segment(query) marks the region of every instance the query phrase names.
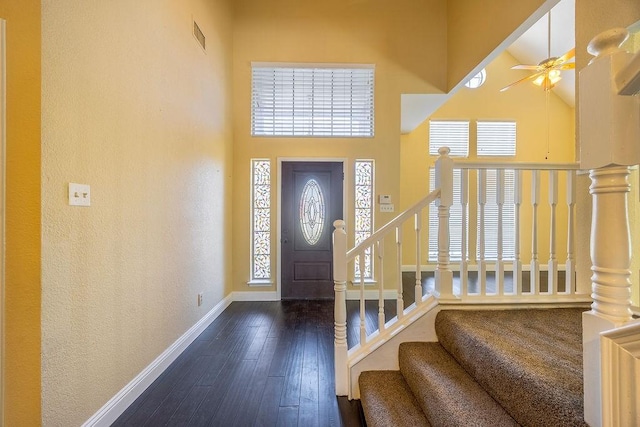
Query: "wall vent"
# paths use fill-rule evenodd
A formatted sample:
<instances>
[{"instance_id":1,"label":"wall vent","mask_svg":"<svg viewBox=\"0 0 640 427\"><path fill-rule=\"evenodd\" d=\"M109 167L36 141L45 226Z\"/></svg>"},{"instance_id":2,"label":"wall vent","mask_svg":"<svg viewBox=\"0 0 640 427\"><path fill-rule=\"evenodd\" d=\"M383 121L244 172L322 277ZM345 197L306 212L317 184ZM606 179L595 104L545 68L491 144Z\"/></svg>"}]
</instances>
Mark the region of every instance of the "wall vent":
<instances>
[{"instance_id":1,"label":"wall vent","mask_svg":"<svg viewBox=\"0 0 640 427\"><path fill-rule=\"evenodd\" d=\"M205 37L203 33L195 21L193 21L193 32L194 36L198 41L203 49L206 50L205 43Z\"/></svg>"}]
</instances>

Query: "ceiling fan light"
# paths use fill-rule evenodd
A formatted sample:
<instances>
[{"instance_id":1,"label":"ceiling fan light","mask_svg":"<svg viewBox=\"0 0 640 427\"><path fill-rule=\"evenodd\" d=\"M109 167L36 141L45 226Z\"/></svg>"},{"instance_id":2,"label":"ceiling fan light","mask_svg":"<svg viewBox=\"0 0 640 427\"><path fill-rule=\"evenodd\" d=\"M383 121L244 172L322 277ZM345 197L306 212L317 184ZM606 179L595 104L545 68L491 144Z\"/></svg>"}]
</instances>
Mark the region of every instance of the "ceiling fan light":
<instances>
[{"instance_id":1,"label":"ceiling fan light","mask_svg":"<svg viewBox=\"0 0 640 427\"><path fill-rule=\"evenodd\" d=\"M549 74L549 78L552 84L554 85L559 81L561 80L560 70L553 69L555 70L550 70L548 74Z\"/></svg>"},{"instance_id":2,"label":"ceiling fan light","mask_svg":"<svg viewBox=\"0 0 640 427\"><path fill-rule=\"evenodd\" d=\"M539 76L534 80L533 79L533 84L537 85L538 86L542 86L546 78L546 74L543 74Z\"/></svg>"}]
</instances>

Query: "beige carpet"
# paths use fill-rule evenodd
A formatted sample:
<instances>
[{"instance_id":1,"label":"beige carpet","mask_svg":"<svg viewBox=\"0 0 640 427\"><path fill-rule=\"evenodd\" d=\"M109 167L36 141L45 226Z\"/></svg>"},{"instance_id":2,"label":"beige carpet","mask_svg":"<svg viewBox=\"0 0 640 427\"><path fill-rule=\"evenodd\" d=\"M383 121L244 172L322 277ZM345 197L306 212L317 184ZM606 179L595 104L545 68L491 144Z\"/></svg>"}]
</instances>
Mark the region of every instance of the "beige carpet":
<instances>
[{"instance_id":1,"label":"beige carpet","mask_svg":"<svg viewBox=\"0 0 640 427\"><path fill-rule=\"evenodd\" d=\"M407 412L390 409L395 405L415 406L416 401L429 424L436 426L505 426L512 425L535 426L585 426L583 416L581 314L585 309L566 309L496 311L441 311L436 318L436 330L440 343L403 343L399 352L400 372L378 371L363 373L360 381L362 405L369 426L401 426L420 425L406 418ZM400 386L405 392L393 392L394 398L381 398L379 393L388 394ZM393 418L394 412L399 412L406 417ZM406 386L411 394L407 395Z\"/></svg>"}]
</instances>

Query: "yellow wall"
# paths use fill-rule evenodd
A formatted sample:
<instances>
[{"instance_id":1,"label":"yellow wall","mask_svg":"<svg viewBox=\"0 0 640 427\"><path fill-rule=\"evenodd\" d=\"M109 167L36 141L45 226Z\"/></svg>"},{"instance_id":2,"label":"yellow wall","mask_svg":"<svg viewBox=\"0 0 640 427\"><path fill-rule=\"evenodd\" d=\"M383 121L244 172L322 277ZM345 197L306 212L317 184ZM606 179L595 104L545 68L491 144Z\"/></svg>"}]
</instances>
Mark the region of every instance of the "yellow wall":
<instances>
[{"instance_id":1,"label":"yellow wall","mask_svg":"<svg viewBox=\"0 0 640 427\"><path fill-rule=\"evenodd\" d=\"M487 80L480 88L474 89L463 88L429 118L439 120L469 119L473 123L477 120L514 120L517 124L517 152L514 160L536 162L574 162L574 110L552 92L549 98L549 110L550 128L549 151L547 156L547 118L546 97L544 91L531 84L522 84L504 92L498 90L528 74L509 69L518 62L505 51L486 67ZM428 174L436 159L428 155L429 128L427 120L412 132L402 137L401 150L401 191L402 209L409 207L427 194L429 189ZM538 246L540 263L546 263L549 256L549 209L547 193L548 183L546 174L541 174L540 204L538 209L539 221ZM523 203L521 207L521 260L528 264L531 254L531 226L530 181L528 172L523 172ZM557 254L559 265L566 261L566 236L567 212L564 174L560 174L559 195L557 209ZM476 214L475 194L477 186L474 174L470 174L469 193L470 198L469 215L470 220L469 249L470 259L475 259L476 236L477 232L475 222ZM475 124L470 122L470 159L475 160ZM403 252L405 264L415 263L415 250ZM412 234L408 228L405 233L409 247L413 247ZM428 258L425 249L423 263Z\"/></svg>"},{"instance_id":2,"label":"yellow wall","mask_svg":"<svg viewBox=\"0 0 640 427\"><path fill-rule=\"evenodd\" d=\"M579 71L587 65L591 57L586 51L587 45L591 39L601 32L616 27L627 27L640 20L640 2L617 0L612 2L604 0L581 0L576 2L576 87L579 87ZM588 188L591 180L585 175L580 178L578 187L577 224L578 250L577 254L578 266L578 283L583 283L590 289L591 265L589 247L591 219L591 199ZM640 253L640 240L638 236L637 219L631 224L633 257L632 261L632 286L633 302L636 306L640 305L640 279L638 273ZM628 200L631 212L637 212L639 200L636 194L630 193ZM576 130L579 146L579 113L576 117ZM579 105L579 92L576 98L576 105Z\"/></svg>"},{"instance_id":3,"label":"yellow wall","mask_svg":"<svg viewBox=\"0 0 640 427\"><path fill-rule=\"evenodd\" d=\"M250 278L250 158L269 158L272 162L272 230L277 228L277 158L286 157L345 158L347 228L353 231L353 163L356 158L374 159L376 170L376 194L390 194L399 203L400 134L400 93L431 92L444 85L446 74L443 66L445 55L445 4L441 1L402 0L394 2L368 2L365 8L362 3L339 0L317 1L282 0L267 2L256 0L235 1L234 42L234 239L233 286L236 291L254 290L246 285ZM355 63L375 64L375 137L350 139L286 138L251 138L250 133L251 61ZM272 275L277 278L276 232L272 236ZM375 216L378 227L393 218L395 214L377 212ZM257 290L276 290L275 285Z\"/></svg>"},{"instance_id":4,"label":"yellow wall","mask_svg":"<svg viewBox=\"0 0 640 427\"><path fill-rule=\"evenodd\" d=\"M0 18L7 20L7 86L6 101L7 105L6 154L6 222L4 320L5 347L4 362L5 387L4 406L4 418L0 423L7 426L29 426L38 425L40 421L40 302L40 273L41 269L40 252L40 144L41 128L40 74L41 64L40 53L41 33L39 0L5 0L0 3Z\"/></svg>"},{"instance_id":5,"label":"yellow wall","mask_svg":"<svg viewBox=\"0 0 640 427\"><path fill-rule=\"evenodd\" d=\"M507 0L480 1L474 0L448 0L447 5L448 25L447 40L448 89L453 88L468 75L470 71L487 57L526 20L535 12L543 8L548 10L560 0L521 0L517 1ZM534 19L530 24L536 23ZM542 10L539 15L543 14Z\"/></svg>"},{"instance_id":6,"label":"yellow wall","mask_svg":"<svg viewBox=\"0 0 640 427\"><path fill-rule=\"evenodd\" d=\"M83 423L214 306L228 293L231 259L227 254L231 243L230 195L232 171L231 81L232 13L226 0L196 0L160 2L152 0L81 1L61 0L45 2L42 9L42 228L42 376L43 424L53 426L69 426ZM69 181L91 185L91 207L68 207L66 191ZM207 49L204 53L192 34L194 18L206 36ZM197 293L204 292L204 305L197 307Z\"/></svg>"}]
</instances>

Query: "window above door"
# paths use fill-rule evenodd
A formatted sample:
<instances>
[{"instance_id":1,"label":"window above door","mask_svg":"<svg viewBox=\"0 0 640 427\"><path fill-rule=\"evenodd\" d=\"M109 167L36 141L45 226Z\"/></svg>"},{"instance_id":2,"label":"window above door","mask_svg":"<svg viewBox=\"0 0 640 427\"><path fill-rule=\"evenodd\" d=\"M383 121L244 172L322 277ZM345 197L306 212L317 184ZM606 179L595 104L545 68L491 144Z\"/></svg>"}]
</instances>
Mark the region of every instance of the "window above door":
<instances>
[{"instance_id":1,"label":"window above door","mask_svg":"<svg viewBox=\"0 0 640 427\"><path fill-rule=\"evenodd\" d=\"M374 67L369 65L330 66L252 63L252 95L251 132L252 136L326 137L374 137Z\"/></svg>"}]
</instances>

